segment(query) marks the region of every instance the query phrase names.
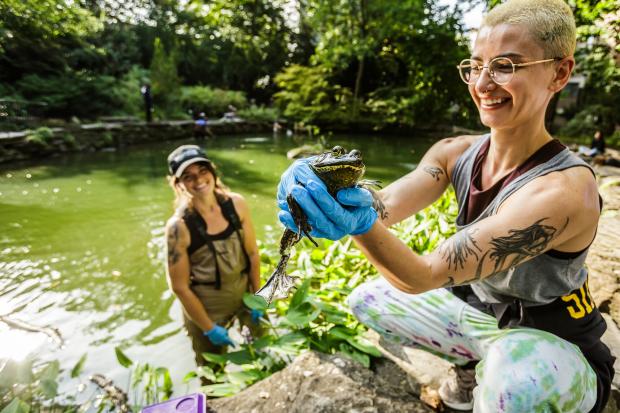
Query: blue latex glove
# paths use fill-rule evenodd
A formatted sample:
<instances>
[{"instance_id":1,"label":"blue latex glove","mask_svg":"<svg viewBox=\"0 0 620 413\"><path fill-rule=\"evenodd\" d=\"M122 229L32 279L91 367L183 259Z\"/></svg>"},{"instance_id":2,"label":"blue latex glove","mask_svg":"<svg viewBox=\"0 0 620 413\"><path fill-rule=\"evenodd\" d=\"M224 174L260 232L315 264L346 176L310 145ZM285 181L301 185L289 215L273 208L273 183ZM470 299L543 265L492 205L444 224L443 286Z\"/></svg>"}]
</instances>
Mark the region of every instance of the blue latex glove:
<instances>
[{"instance_id":1,"label":"blue latex glove","mask_svg":"<svg viewBox=\"0 0 620 413\"><path fill-rule=\"evenodd\" d=\"M219 325L215 324L213 328L209 331L203 332L203 335L207 337L213 344L217 346L221 346L228 345L235 346L235 343L229 338L227 329Z\"/></svg>"},{"instance_id":2,"label":"blue latex glove","mask_svg":"<svg viewBox=\"0 0 620 413\"><path fill-rule=\"evenodd\" d=\"M286 205L286 198L294 186L298 184L306 185L308 181L312 179L319 181L321 180L319 179L309 166L309 164L316 156L312 157L297 160L292 164L287 169L282 175L278 186L277 195L278 205Z\"/></svg>"},{"instance_id":3,"label":"blue latex glove","mask_svg":"<svg viewBox=\"0 0 620 413\"><path fill-rule=\"evenodd\" d=\"M263 311L255 309L252 309L251 312L251 319L252 323L257 324L259 324L260 320L263 316L264 315Z\"/></svg>"},{"instance_id":4,"label":"blue latex glove","mask_svg":"<svg viewBox=\"0 0 620 413\"><path fill-rule=\"evenodd\" d=\"M329 194L324 184L315 180L311 179L306 182L306 186L294 185L290 192L306 214L309 222L313 229L310 234L317 237L337 240L347 235L359 235L367 232L377 219L377 212L372 208L373 198L369 191L357 187L343 189L337 192L337 201ZM297 231L292 215L284 205L279 203L280 208L279 219L284 225L293 230Z\"/></svg>"}]
</instances>

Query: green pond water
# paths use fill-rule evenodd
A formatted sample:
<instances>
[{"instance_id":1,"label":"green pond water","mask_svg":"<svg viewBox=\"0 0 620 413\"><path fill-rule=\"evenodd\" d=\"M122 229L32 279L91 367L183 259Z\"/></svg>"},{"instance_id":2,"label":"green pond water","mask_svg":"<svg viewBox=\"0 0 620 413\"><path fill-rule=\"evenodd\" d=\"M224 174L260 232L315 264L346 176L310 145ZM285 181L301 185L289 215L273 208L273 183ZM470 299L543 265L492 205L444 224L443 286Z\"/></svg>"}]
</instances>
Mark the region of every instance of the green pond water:
<instances>
[{"instance_id":1,"label":"green pond water","mask_svg":"<svg viewBox=\"0 0 620 413\"><path fill-rule=\"evenodd\" d=\"M183 376L194 368L191 346L181 327L180 305L167 288L164 265L164 223L171 214L173 195L165 178L167 153L184 142L176 141L144 146L128 147L118 151L66 155L62 157L30 163L0 166L0 315L42 326L47 325L58 328L66 344L61 348L44 334L13 330L0 322L0 359L22 360L30 354L45 360L59 360L63 369L71 369L83 354L87 354L83 377L96 373L104 373L122 386L127 385L127 371L117 363L113 348L121 346L134 361L170 368L177 395L191 390L192 385L181 384ZM231 189L244 195L250 205L259 240L271 231L281 231L276 217L275 190L281 174L291 162L285 157L288 150L303 143L288 137L247 135L221 138L207 144L208 153L218 166L224 181ZM367 166L367 177L389 183L413 169L421 156L434 140L420 137L336 136L329 139L329 144L361 149ZM60 387L68 391L79 382L67 379Z\"/></svg>"}]
</instances>

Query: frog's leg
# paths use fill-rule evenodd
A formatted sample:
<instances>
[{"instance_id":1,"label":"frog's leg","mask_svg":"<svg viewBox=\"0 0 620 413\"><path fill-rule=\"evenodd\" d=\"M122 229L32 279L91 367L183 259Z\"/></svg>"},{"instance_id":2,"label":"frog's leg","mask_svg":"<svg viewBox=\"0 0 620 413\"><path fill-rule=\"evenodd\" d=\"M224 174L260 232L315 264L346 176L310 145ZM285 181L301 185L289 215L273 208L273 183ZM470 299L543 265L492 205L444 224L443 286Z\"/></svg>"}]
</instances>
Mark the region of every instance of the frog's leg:
<instances>
[{"instance_id":1,"label":"frog's leg","mask_svg":"<svg viewBox=\"0 0 620 413\"><path fill-rule=\"evenodd\" d=\"M287 197L287 202L292 216L296 225L299 229L301 234L305 235L316 247L319 247L317 243L310 234L312 228L309 223L307 217L293 196L289 194Z\"/></svg>"},{"instance_id":2,"label":"frog's leg","mask_svg":"<svg viewBox=\"0 0 620 413\"><path fill-rule=\"evenodd\" d=\"M382 220L388 218L388 212L384 204L377 193L375 188L381 188L380 181L372 180L362 180L358 182L358 186L362 187L368 190L371 194L373 198L373 207L377 212Z\"/></svg>"}]
</instances>

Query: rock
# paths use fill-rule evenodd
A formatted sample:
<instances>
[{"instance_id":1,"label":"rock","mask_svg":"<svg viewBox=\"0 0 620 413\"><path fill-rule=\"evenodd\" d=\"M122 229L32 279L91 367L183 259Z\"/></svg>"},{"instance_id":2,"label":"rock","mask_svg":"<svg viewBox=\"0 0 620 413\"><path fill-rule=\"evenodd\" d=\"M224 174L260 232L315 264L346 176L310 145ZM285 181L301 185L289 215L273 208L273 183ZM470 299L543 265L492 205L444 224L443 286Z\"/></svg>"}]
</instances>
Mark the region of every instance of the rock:
<instances>
[{"instance_id":1,"label":"rock","mask_svg":"<svg viewBox=\"0 0 620 413\"><path fill-rule=\"evenodd\" d=\"M423 404L415 394L408 382L406 374L390 360L380 359L375 362L371 371L357 362L340 355L327 355L310 351L299 356L293 363L283 370L229 398L209 400L208 405L211 410L220 413L251 412L290 413L339 413L343 412L358 413L399 413L434 412L430 408Z\"/></svg>"}]
</instances>

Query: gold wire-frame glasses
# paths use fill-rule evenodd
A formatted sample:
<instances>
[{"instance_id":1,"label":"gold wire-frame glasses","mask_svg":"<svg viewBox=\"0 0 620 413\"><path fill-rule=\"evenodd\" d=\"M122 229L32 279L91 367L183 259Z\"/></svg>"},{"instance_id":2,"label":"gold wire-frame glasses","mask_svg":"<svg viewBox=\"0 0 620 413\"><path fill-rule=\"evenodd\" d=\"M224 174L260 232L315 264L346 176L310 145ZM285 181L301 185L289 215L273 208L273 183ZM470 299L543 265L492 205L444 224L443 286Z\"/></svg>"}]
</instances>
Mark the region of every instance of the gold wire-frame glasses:
<instances>
[{"instance_id":1,"label":"gold wire-frame glasses","mask_svg":"<svg viewBox=\"0 0 620 413\"><path fill-rule=\"evenodd\" d=\"M562 58L554 58L514 64L508 57L496 57L490 61L487 65L481 65L471 59L463 59L457 67L462 80L467 84L472 84L476 82L484 69L487 69L492 80L499 85L506 85L511 81L517 68L543 63L562 60Z\"/></svg>"}]
</instances>

